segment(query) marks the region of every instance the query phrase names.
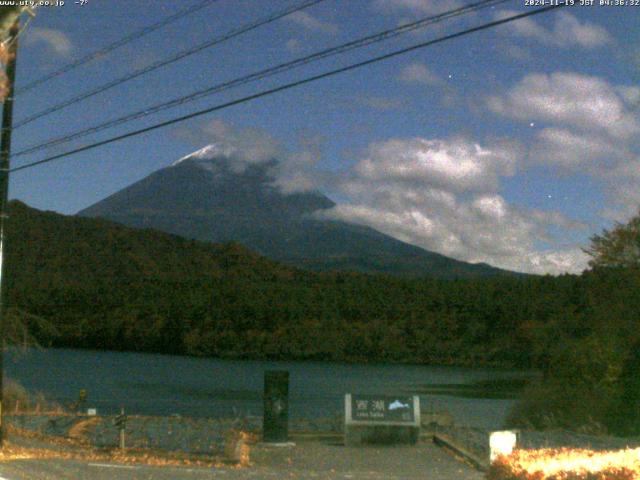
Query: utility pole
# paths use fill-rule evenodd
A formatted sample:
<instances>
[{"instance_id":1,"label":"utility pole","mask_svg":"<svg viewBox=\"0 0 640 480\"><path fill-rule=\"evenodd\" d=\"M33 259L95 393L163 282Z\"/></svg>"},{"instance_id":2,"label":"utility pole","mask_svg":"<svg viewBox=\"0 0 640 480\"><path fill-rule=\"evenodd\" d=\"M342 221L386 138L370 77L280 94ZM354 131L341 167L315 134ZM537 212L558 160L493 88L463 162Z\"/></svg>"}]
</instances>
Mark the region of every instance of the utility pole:
<instances>
[{"instance_id":1,"label":"utility pole","mask_svg":"<svg viewBox=\"0 0 640 480\"><path fill-rule=\"evenodd\" d=\"M6 74L8 83L7 94L4 102L2 116L2 128L0 138L0 448L4 445L5 430L4 421L4 357L5 335L4 269L5 242L9 180L13 103L17 48L17 38L19 31L19 21L16 19L9 32L9 48L6 69Z\"/></svg>"}]
</instances>

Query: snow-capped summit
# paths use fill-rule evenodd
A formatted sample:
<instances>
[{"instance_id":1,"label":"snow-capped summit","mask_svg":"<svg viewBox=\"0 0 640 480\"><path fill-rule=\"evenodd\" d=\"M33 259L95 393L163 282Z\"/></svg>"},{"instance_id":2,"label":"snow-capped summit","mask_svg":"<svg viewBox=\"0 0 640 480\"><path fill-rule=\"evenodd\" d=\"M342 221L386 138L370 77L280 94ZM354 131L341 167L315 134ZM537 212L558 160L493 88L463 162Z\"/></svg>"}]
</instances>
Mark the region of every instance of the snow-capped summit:
<instances>
[{"instance_id":1,"label":"snow-capped summit","mask_svg":"<svg viewBox=\"0 0 640 480\"><path fill-rule=\"evenodd\" d=\"M231 146L217 143L212 143L173 162L171 166L175 166L186 160L207 160L219 157L229 158L235 154L237 149Z\"/></svg>"}]
</instances>

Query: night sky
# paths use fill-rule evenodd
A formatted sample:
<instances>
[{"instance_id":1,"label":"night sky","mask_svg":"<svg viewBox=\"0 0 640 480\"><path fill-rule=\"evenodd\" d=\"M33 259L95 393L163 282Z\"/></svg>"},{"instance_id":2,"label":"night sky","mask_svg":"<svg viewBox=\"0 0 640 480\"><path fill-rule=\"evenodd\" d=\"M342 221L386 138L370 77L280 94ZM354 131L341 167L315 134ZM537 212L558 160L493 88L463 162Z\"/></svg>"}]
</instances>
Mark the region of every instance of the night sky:
<instances>
[{"instance_id":1,"label":"night sky","mask_svg":"<svg viewBox=\"0 0 640 480\"><path fill-rule=\"evenodd\" d=\"M57 161L11 174L11 195L36 208L72 214L196 150L211 144L242 166L276 157L283 162L275 182L286 192L319 189L338 203L328 216L368 225L405 241L464 261L485 262L502 268L539 273L581 272L586 266L584 248L592 235L638 212L640 196L640 6L596 6L565 7L454 40ZM452 0L327 0L25 125L14 132L13 152L255 71L471 2ZM17 122L46 108L298 2L274 0L221 0L85 65L16 96L14 118ZM158 0L90 0L83 6L68 0L63 7L42 7L20 36L17 88L197 2ZM511 1L193 102L61 146L12 159L13 167L89 143L400 48L534 8L520 0Z\"/></svg>"}]
</instances>

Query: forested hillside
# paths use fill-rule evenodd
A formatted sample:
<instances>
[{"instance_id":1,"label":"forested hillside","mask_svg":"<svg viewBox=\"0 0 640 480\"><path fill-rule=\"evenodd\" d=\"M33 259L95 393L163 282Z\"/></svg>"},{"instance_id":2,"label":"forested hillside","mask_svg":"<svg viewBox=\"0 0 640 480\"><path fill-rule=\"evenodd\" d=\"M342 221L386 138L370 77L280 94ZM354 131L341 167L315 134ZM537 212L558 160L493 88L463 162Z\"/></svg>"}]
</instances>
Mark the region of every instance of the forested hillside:
<instances>
[{"instance_id":1,"label":"forested hillside","mask_svg":"<svg viewBox=\"0 0 640 480\"><path fill-rule=\"evenodd\" d=\"M150 230L135 230L104 221L36 211L14 202L9 232L7 284L10 305L49 320L60 330L60 337L40 339L53 345L253 358L297 358L461 364L542 365L548 341L538 337L562 319L563 324L597 307L589 305L594 276L574 277L493 278L474 281L405 280L391 277L346 273L311 273L275 264L237 245L210 245Z\"/></svg>"},{"instance_id":2,"label":"forested hillside","mask_svg":"<svg viewBox=\"0 0 640 480\"><path fill-rule=\"evenodd\" d=\"M512 418L515 424L575 426L594 421L615 424L611 412L621 412L621 398L640 398L640 389L633 387L640 341L640 271L635 263L595 268L579 276L497 277L474 280L401 279L396 277L343 272L325 273L306 272L269 261L235 244L218 245L201 243L155 231L130 229L107 221L40 212L14 201L9 226L7 280L9 308L15 314L22 315L35 336L45 345L256 359L314 359L371 362L385 361L451 365L493 365L538 368L544 372L542 383L532 386Z\"/></svg>"}]
</instances>

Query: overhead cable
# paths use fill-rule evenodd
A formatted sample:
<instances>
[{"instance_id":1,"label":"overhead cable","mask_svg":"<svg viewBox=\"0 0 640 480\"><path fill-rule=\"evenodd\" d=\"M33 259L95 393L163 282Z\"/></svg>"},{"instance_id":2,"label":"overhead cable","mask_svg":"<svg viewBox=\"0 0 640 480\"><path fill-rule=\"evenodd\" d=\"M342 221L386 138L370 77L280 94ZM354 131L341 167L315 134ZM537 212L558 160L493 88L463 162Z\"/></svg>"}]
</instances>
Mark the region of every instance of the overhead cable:
<instances>
[{"instance_id":1,"label":"overhead cable","mask_svg":"<svg viewBox=\"0 0 640 480\"><path fill-rule=\"evenodd\" d=\"M145 67L136 70L91 90L85 92L31 115L17 122L13 128L17 129L36 120L113 88L131 80L173 63L248 32L298 11L305 9L325 0L304 0L303 2L279 11L245 25L241 26L201 44L178 53L168 58L157 61Z\"/></svg>"},{"instance_id":2,"label":"overhead cable","mask_svg":"<svg viewBox=\"0 0 640 480\"><path fill-rule=\"evenodd\" d=\"M76 139L172 108L186 104L235 87L273 76L316 61L393 38L405 33L485 8L504 3L510 0L484 0L428 17L336 46L271 67L240 77L152 106L140 110L81 130L73 133L46 140L39 144L28 147L15 153L12 157L22 156Z\"/></svg>"},{"instance_id":3,"label":"overhead cable","mask_svg":"<svg viewBox=\"0 0 640 480\"><path fill-rule=\"evenodd\" d=\"M234 100L149 126L62 153L16 167L9 171L14 172L23 170L54 161L82 152L90 150L109 144L133 137L217 111L221 110L303 85L350 71L382 61L397 57L411 52L501 25L524 18L533 16L564 7L564 4L558 4L532 10L490 22L431 40L423 42L366 60L272 88Z\"/></svg>"},{"instance_id":4,"label":"overhead cable","mask_svg":"<svg viewBox=\"0 0 640 480\"><path fill-rule=\"evenodd\" d=\"M203 1L182 10L173 15L166 17L160 21L142 28L94 52L88 54L80 58L65 65L59 69L41 77L16 90L15 95L26 92L46 82L64 74L80 66L102 57L123 46L184 17L194 13L219 0L203 0Z\"/></svg>"}]
</instances>

